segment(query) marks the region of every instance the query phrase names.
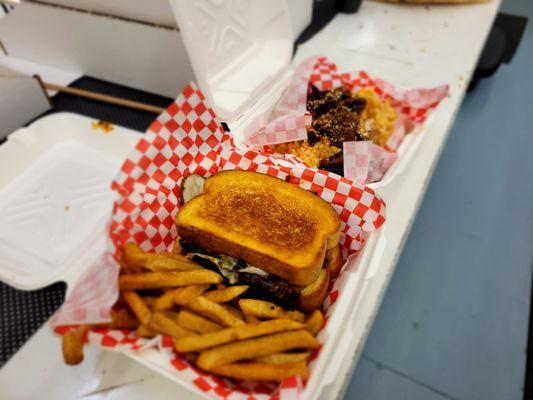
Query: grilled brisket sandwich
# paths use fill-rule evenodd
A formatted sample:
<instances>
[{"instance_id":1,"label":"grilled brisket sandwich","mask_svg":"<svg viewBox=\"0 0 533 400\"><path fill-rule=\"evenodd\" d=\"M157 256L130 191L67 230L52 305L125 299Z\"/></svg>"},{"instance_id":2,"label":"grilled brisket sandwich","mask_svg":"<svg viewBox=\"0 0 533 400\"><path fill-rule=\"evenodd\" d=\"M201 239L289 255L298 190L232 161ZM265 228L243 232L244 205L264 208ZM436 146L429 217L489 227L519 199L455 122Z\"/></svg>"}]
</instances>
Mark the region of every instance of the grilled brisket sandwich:
<instances>
[{"instance_id":1,"label":"grilled brisket sandwich","mask_svg":"<svg viewBox=\"0 0 533 400\"><path fill-rule=\"evenodd\" d=\"M331 205L309 192L279 179L250 171L223 171L205 180L201 194L186 202L176 217L176 225L183 249L187 255L206 268L217 270L229 285L244 284L249 286L247 293L250 297L269 300L288 308L298 308L304 311L311 311L319 307L326 294L330 274L337 271L342 263L339 247L340 225L338 215Z\"/></svg>"}]
</instances>

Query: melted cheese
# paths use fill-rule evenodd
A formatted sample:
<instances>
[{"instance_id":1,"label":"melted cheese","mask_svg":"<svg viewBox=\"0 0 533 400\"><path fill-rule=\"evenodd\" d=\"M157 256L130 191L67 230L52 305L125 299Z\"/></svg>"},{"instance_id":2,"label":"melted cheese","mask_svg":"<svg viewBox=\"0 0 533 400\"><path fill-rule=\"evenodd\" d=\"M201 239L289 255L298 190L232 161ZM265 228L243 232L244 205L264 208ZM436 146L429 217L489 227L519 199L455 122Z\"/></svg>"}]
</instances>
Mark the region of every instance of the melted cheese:
<instances>
[{"instance_id":1,"label":"melted cheese","mask_svg":"<svg viewBox=\"0 0 533 400\"><path fill-rule=\"evenodd\" d=\"M201 253L190 253L186 255L190 258L197 256L208 260L214 263L219 271L219 273L223 276L228 280L230 284L234 284L238 282L238 273L240 272L254 274L262 276L267 276L270 274L263 270L253 266L249 264L246 264L246 267L235 271L235 267L238 263L238 259L228 256L224 255L216 256L212 256Z\"/></svg>"}]
</instances>

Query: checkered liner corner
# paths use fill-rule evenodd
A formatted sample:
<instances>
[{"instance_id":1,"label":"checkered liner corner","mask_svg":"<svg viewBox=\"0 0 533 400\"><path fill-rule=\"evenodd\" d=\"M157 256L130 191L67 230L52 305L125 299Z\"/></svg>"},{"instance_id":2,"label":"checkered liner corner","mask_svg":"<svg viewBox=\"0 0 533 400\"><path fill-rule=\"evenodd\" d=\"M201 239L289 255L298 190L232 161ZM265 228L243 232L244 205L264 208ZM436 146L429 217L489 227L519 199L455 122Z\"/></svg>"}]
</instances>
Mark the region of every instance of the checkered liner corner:
<instances>
[{"instance_id":1,"label":"checkered liner corner","mask_svg":"<svg viewBox=\"0 0 533 400\"><path fill-rule=\"evenodd\" d=\"M90 266L90 267L83 275L79 282L73 289L59 310L55 313L50 322L51 326L80 324L90 320L93 323L102 323L109 322L111 317L110 314L111 307L115 304L119 296L118 288L118 284L108 284L111 282L117 282L119 271L119 267L112 256L109 254L105 254Z\"/></svg>"},{"instance_id":2,"label":"checkered liner corner","mask_svg":"<svg viewBox=\"0 0 533 400\"><path fill-rule=\"evenodd\" d=\"M387 150L371 141L352 141L343 143L343 156L344 176L351 178L358 182L375 182L380 180L386 172L398 158L398 153Z\"/></svg>"},{"instance_id":3,"label":"checkered liner corner","mask_svg":"<svg viewBox=\"0 0 533 400\"><path fill-rule=\"evenodd\" d=\"M267 120L269 121L256 132L249 134L245 133L246 138L244 144L254 147L258 147L307 139L307 128L311 123L311 116L306 107L307 99L307 94L310 75L318 59L317 57L311 57L302 62L295 71L289 84L279 100L275 105Z\"/></svg>"},{"instance_id":4,"label":"checkered liner corner","mask_svg":"<svg viewBox=\"0 0 533 400\"><path fill-rule=\"evenodd\" d=\"M342 86L344 82L340 74L338 73L336 64L328 61L326 57L319 57L316 61L312 72L308 81L315 86L318 90L322 91L334 89Z\"/></svg>"},{"instance_id":5,"label":"checkered liner corner","mask_svg":"<svg viewBox=\"0 0 533 400\"><path fill-rule=\"evenodd\" d=\"M173 219L180 206L180 182L183 177L193 173L207 176L222 170L251 170L280 178L310 191L331 203L338 213L341 221L341 241L345 254L354 254L363 246L362 232L371 232L380 228L385 220L385 204L372 190L335 174L309 168L295 157L278 155L251 149L240 149L235 147L231 138L222 128L212 109L207 106L204 96L194 84L189 84L174 103L154 121L145 137L138 141L133 152L122 166L111 187L117 192L109 234L111 242L115 249L122 243L133 241L148 251L158 252L168 250L176 237ZM197 369L187 363L172 350L167 349L167 362L175 367L177 379L195 390L207 393L214 398L257 399L296 398L302 386L295 380L287 380L280 387L247 382L237 383L220 379ZM154 342L144 342L127 331L103 329L99 328L91 331L86 338L89 342L120 351L138 351L147 346L155 346ZM69 315L77 314L76 324L91 323L90 315L76 309L75 304L81 309L87 304L98 303L98 298L91 286L82 284L73 291L75 298L69 298ZM338 295L335 284L325 304L330 310ZM102 286L117 289L116 276ZM58 318L57 324L73 322L65 322ZM92 273L98 273L97 267ZM90 275L86 280L91 281Z\"/></svg>"}]
</instances>

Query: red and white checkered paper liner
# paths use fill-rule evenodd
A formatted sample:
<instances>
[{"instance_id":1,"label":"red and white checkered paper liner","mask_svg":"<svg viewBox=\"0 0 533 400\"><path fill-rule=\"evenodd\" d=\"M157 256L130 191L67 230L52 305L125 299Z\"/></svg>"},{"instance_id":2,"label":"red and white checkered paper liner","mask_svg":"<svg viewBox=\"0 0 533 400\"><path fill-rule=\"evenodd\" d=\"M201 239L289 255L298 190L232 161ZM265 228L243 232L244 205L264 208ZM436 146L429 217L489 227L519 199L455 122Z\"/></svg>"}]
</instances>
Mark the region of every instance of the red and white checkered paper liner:
<instances>
[{"instance_id":1,"label":"red and white checkered paper liner","mask_svg":"<svg viewBox=\"0 0 533 400\"><path fill-rule=\"evenodd\" d=\"M194 84L190 84L170 107L154 121L145 137L138 141L134 151L124 163L111 187L118 193L110 226L110 238L114 247L131 240L147 251L169 251L176 236L174 217L180 205L180 179L190 174L210 175L222 170L242 169L251 170L278 177L315 193L333 205L341 220L341 243L344 247L344 253L353 255L363 244L362 235L379 229L385 220L385 204L372 190L337 175L309 168L294 156L278 155L247 149L236 149L229 135L223 130L213 111L206 104L204 97ZM171 339L163 337L150 341L135 337L133 333L123 330L113 330L98 328L89 332L85 340L103 347L142 355L143 348L157 346L165 357L165 364L173 366L176 379L192 389L218 399L296 399L303 388L299 379L289 379L279 385L250 382L238 382L219 378L196 368L173 351ZM67 302L68 307L57 314L54 323L59 334L69 327L60 326L72 323L70 316L75 315L77 324L94 322L89 314L81 311L89 301L97 303L100 291L94 291L94 285L85 284L93 279L92 274L103 276L95 265L83 281L73 291ZM339 294L337 286L333 285L323 306L328 317ZM116 294L118 290L117 278L99 282L102 286ZM101 313L109 312L109 303L101 302Z\"/></svg>"},{"instance_id":2,"label":"red and white checkered paper liner","mask_svg":"<svg viewBox=\"0 0 533 400\"><path fill-rule=\"evenodd\" d=\"M309 77L316 61L313 57L301 63L296 70L288 86L280 100L277 102L269 117L266 125L262 127L255 133L246 139L246 144L256 147L307 139L307 127L311 124L312 118L306 107Z\"/></svg>"},{"instance_id":3,"label":"red and white checkered paper liner","mask_svg":"<svg viewBox=\"0 0 533 400\"><path fill-rule=\"evenodd\" d=\"M120 269L118 265L110 254L105 254L89 268L69 295L62 306L54 316L51 322L52 325L56 325L61 324L65 325L78 324L88 321L95 323L108 322L110 319L110 309L114 305L118 298L118 292L115 285L110 285L109 282L116 282Z\"/></svg>"},{"instance_id":4,"label":"red and white checkered paper liner","mask_svg":"<svg viewBox=\"0 0 533 400\"><path fill-rule=\"evenodd\" d=\"M444 85L427 89L399 90L391 84L379 79L370 77L365 71L346 73L339 73L335 64L330 62L324 57L314 57L304 61L296 70L291 83L275 107L271 117L276 123L265 126L245 140L244 144L254 147L307 139L307 135L301 134L298 139L294 139L293 129L284 129L284 120L287 124L294 124L288 120L289 114L283 113L286 109L285 104L290 102L292 110L298 110L301 116L308 112L306 108L308 85L312 84L320 91L334 89L343 85L352 91L357 91L363 88L372 88L382 100L388 100L398 113L398 118L395 124L395 128L383 151L379 151L369 142L357 142L349 147L358 149L348 159L344 157L344 176L360 183L367 183L379 181L394 162L394 155L405 135L424 122L430 114L448 94L448 85ZM290 118L295 118L293 113Z\"/></svg>"},{"instance_id":5,"label":"red and white checkered paper liner","mask_svg":"<svg viewBox=\"0 0 533 400\"><path fill-rule=\"evenodd\" d=\"M355 181L362 182L366 181L373 182L380 180L384 174L396 160L398 157L397 153L389 151L377 145L371 141L353 141L343 143L343 152L344 174L345 176L353 178Z\"/></svg>"}]
</instances>

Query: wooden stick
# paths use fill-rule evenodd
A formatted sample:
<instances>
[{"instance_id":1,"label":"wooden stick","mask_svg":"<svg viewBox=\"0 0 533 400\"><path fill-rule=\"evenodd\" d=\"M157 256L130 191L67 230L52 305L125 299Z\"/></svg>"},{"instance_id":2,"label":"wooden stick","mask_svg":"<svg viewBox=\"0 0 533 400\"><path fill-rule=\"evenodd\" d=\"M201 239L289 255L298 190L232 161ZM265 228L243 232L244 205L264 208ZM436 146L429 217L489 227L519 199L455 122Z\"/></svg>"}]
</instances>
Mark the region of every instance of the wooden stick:
<instances>
[{"instance_id":1,"label":"wooden stick","mask_svg":"<svg viewBox=\"0 0 533 400\"><path fill-rule=\"evenodd\" d=\"M104 102L112 104L126 107L150 112L159 114L165 110L165 108L155 106L130 100L108 95L101 94L86 90L58 85L50 82L43 82L44 86L47 90L52 90L60 92Z\"/></svg>"}]
</instances>

